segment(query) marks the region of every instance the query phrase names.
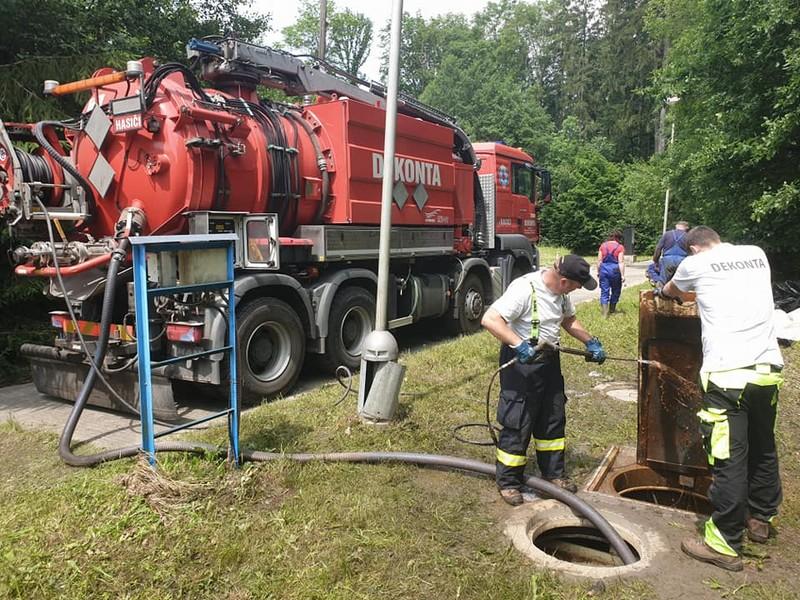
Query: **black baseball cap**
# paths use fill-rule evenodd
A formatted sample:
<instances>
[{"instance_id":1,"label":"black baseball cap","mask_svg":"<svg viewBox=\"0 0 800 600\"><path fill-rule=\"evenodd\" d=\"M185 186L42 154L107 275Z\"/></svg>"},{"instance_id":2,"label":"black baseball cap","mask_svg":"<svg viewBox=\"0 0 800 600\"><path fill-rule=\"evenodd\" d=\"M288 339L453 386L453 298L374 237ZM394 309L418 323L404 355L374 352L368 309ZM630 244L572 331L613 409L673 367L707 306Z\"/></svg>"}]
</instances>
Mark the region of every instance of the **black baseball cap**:
<instances>
[{"instance_id":1,"label":"black baseball cap","mask_svg":"<svg viewBox=\"0 0 800 600\"><path fill-rule=\"evenodd\" d=\"M590 267L586 260L579 256L572 254L560 258L554 266L561 276L581 284L584 289L593 290L597 288L597 282L590 274Z\"/></svg>"}]
</instances>

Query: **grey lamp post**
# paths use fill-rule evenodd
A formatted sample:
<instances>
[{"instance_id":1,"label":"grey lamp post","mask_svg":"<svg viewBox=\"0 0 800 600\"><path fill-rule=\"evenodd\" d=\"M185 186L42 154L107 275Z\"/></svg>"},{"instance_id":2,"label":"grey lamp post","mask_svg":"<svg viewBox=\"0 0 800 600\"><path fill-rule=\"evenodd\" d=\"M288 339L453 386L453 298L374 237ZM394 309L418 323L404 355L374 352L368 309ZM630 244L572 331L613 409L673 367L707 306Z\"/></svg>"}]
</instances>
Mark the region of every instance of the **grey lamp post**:
<instances>
[{"instance_id":1,"label":"grey lamp post","mask_svg":"<svg viewBox=\"0 0 800 600\"><path fill-rule=\"evenodd\" d=\"M361 362L361 374L359 387L358 414L363 422L377 424L391 422L398 404L400 388L405 369L396 362L399 352L396 341L387 326L387 311L391 229L392 194L395 172L394 168L400 45L403 0L393 0L387 89L381 213L375 329L365 338Z\"/></svg>"},{"instance_id":2,"label":"grey lamp post","mask_svg":"<svg viewBox=\"0 0 800 600\"><path fill-rule=\"evenodd\" d=\"M665 194L664 209L662 233L666 232L667 228L669 207L670 191L670 187L668 186ZM666 100L667 105L671 106L677 103L681 99L675 95ZM675 129L674 117L671 124L670 147L674 141Z\"/></svg>"}]
</instances>

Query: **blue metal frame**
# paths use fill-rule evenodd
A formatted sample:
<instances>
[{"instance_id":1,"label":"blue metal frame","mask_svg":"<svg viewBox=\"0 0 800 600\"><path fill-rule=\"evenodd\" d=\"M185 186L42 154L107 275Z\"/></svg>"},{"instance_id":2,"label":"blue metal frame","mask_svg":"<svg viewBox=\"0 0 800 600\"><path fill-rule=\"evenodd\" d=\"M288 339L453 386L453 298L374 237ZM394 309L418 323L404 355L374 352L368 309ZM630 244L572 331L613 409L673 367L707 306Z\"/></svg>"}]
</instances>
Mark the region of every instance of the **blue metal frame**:
<instances>
[{"instance_id":1,"label":"blue metal frame","mask_svg":"<svg viewBox=\"0 0 800 600\"><path fill-rule=\"evenodd\" d=\"M238 466L241 462L239 443L239 423L238 370L236 340L234 274L236 234L217 234L211 235L147 236L131 238L133 255L134 289L140 399L140 410L142 433L142 450L147 454L150 465L155 465L155 438L185 429L227 415L229 439L228 459ZM149 325L149 297L225 288L228 292L228 321L227 345L174 359L168 359L153 363L151 359ZM229 369L230 389L228 409L155 434L152 401L152 367L223 352L229 353ZM148 250L158 252L179 250L186 251L226 247L227 255L227 280L202 284L179 285L161 288L148 288L146 256Z\"/></svg>"}]
</instances>

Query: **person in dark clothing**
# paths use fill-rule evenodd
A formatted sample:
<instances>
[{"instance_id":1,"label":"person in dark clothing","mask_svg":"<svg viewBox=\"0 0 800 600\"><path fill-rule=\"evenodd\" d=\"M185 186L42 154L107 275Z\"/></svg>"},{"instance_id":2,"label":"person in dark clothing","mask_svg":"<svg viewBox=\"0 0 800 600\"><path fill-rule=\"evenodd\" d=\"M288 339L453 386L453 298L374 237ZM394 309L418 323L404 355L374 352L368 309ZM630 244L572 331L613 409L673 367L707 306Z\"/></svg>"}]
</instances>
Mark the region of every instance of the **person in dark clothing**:
<instances>
[{"instance_id":1,"label":"person in dark clothing","mask_svg":"<svg viewBox=\"0 0 800 600\"><path fill-rule=\"evenodd\" d=\"M601 293L600 298L601 310L603 317L607 317L609 313L614 313L620 297L622 285L624 281L624 266L625 249L621 242L623 238L621 231L615 229L599 247L597 269Z\"/></svg>"},{"instance_id":2,"label":"person in dark clothing","mask_svg":"<svg viewBox=\"0 0 800 600\"><path fill-rule=\"evenodd\" d=\"M682 260L688 255L689 251L685 243L685 237L689 226L687 222L683 221L678 221L675 225L674 229L664 233L659 240L656 246L653 257L653 264L657 266L658 278L656 285L660 284L664 285L671 279Z\"/></svg>"},{"instance_id":3,"label":"person in dark clothing","mask_svg":"<svg viewBox=\"0 0 800 600\"><path fill-rule=\"evenodd\" d=\"M527 453L532 435L541 476L568 491L575 492L578 488L565 474L565 407L566 399L558 352L540 350L536 342L547 342L557 345L561 328L582 343L591 354L586 360L601 363L605 360L605 353L599 339L591 336L576 318L575 309L567 294L581 287L592 290L598 285L589 272L589 264L580 256L568 255L557 261L553 268L532 272L514 280L503 295L487 309L481 324L502 343L499 360L501 365L516 357L517 361L500 372L501 390L496 419L503 427L499 434L496 452L496 482L502 498L506 503L516 506L529 499L523 484Z\"/></svg>"}]
</instances>

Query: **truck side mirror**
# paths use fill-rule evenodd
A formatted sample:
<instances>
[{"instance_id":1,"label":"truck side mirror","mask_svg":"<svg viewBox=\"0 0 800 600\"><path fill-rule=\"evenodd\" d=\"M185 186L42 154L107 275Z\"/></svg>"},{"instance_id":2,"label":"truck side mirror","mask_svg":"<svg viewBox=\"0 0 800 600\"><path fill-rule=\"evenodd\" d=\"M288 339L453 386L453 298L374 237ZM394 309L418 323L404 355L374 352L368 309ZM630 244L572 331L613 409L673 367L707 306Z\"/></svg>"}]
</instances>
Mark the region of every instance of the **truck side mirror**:
<instances>
[{"instance_id":1,"label":"truck side mirror","mask_svg":"<svg viewBox=\"0 0 800 600\"><path fill-rule=\"evenodd\" d=\"M543 170L540 172L542 180L542 202L546 204L552 202L551 187L551 176L550 172L546 170Z\"/></svg>"}]
</instances>

